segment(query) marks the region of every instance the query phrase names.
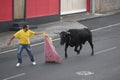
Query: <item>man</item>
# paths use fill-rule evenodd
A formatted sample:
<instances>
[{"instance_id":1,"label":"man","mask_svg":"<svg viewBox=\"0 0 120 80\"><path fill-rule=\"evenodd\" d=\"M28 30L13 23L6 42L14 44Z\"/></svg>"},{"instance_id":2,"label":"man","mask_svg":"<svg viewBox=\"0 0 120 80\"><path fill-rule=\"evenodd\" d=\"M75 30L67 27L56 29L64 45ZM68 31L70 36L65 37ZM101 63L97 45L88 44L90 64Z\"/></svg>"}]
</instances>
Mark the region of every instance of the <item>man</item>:
<instances>
[{"instance_id":1,"label":"man","mask_svg":"<svg viewBox=\"0 0 120 80\"><path fill-rule=\"evenodd\" d=\"M13 35L8 42L8 46L9 46L14 38L17 38L19 41L19 43L17 55L18 63L15 65L18 67L21 65L22 61L22 59L21 54L24 48L27 52L33 65L36 65L36 63L34 59L33 55L31 51L30 42L30 37L36 35L43 34L43 32L35 32L29 29L29 25L26 25L22 27L24 28L20 30L14 34Z\"/></svg>"}]
</instances>

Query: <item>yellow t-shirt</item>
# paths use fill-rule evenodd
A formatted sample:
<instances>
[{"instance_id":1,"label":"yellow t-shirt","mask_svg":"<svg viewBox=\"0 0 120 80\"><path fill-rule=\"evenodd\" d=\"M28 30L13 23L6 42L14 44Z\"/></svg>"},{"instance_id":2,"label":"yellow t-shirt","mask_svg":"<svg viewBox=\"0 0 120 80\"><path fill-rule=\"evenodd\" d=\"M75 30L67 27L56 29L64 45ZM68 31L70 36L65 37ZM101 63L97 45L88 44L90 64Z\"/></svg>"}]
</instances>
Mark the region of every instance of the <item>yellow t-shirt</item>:
<instances>
[{"instance_id":1,"label":"yellow t-shirt","mask_svg":"<svg viewBox=\"0 0 120 80\"><path fill-rule=\"evenodd\" d=\"M15 38L18 38L19 42L19 44L30 44L30 37L35 35L35 32L34 32L30 30L26 31L26 32L22 29L20 30L14 34Z\"/></svg>"}]
</instances>

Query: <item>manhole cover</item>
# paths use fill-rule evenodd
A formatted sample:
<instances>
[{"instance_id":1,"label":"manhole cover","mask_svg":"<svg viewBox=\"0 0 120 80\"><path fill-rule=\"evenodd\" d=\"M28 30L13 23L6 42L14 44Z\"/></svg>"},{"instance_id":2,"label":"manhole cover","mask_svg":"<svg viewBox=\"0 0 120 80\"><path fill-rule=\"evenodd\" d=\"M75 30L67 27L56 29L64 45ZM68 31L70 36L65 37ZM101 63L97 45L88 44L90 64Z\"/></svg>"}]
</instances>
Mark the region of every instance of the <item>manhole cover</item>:
<instances>
[{"instance_id":1,"label":"manhole cover","mask_svg":"<svg viewBox=\"0 0 120 80\"><path fill-rule=\"evenodd\" d=\"M75 73L78 75L93 75L95 73L88 71L80 71Z\"/></svg>"}]
</instances>

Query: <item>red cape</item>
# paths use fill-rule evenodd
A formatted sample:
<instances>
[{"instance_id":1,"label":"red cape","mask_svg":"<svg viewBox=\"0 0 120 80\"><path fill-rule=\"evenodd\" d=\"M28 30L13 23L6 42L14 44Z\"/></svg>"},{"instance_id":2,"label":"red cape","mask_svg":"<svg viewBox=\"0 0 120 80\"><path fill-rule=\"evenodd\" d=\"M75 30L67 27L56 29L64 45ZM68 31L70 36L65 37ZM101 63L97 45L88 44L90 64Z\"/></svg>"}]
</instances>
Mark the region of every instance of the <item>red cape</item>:
<instances>
[{"instance_id":1,"label":"red cape","mask_svg":"<svg viewBox=\"0 0 120 80\"><path fill-rule=\"evenodd\" d=\"M58 53L56 52L55 47L54 47L52 42L49 37L46 36L44 39L44 43L45 41L44 45L44 49L45 61L48 62L58 62L58 63L62 62L62 59Z\"/></svg>"}]
</instances>

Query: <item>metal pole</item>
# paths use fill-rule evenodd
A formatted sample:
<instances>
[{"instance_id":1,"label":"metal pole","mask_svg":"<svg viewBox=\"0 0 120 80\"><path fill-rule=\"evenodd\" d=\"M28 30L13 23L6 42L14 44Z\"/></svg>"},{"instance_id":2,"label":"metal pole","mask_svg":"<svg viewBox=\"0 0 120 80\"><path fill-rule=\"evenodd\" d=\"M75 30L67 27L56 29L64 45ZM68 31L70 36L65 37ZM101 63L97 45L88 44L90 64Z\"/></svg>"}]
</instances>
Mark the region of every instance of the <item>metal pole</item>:
<instances>
[{"instance_id":1,"label":"metal pole","mask_svg":"<svg viewBox=\"0 0 120 80\"><path fill-rule=\"evenodd\" d=\"M95 12L95 0L92 0L92 14L96 13Z\"/></svg>"}]
</instances>

